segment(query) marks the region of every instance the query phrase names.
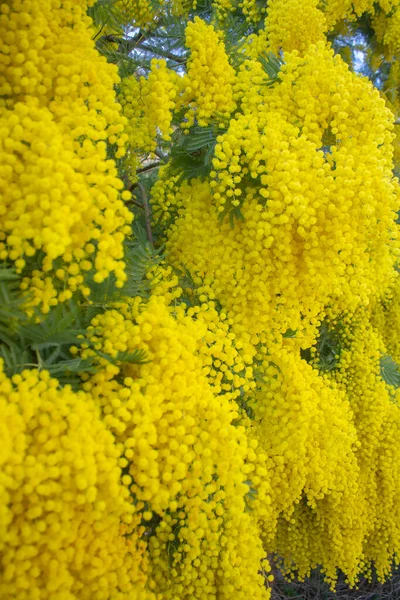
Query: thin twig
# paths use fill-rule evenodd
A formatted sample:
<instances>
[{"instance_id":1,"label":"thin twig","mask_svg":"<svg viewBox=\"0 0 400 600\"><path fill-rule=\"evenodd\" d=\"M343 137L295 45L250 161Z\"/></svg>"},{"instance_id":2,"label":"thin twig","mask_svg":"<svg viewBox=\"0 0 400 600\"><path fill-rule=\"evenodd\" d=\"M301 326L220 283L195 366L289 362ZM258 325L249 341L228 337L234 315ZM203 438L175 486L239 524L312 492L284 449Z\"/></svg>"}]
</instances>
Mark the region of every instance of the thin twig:
<instances>
[{"instance_id":1,"label":"thin twig","mask_svg":"<svg viewBox=\"0 0 400 600\"><path fill-rule=\"evenodd\" d=\"M152 163L151 163L143 167L136 170L137 175L138 174L146 172L154 169L159 167L160 165L159 161L156 162Z\"/></svg>"},{"instance_id":2,"label":"thin twig","mask_svg":"<svg viewBox=\"0 0 400 600\"><path fill-rule=\"evenodd\" d=\"M130 202L132 203L136 206L142 209L144 209L144 205L133 198L132 198L126 202Z\"/></svg>"},{"instance_id":3,"label":"thin twig","mask_svg":"<svg viewBox=\"0 0 400 600\"><path fill-rule=\"evenodd\" d=\"M96 39L101 33L107 23L107 21L104 23L103 23L100 29L92 39L93 41L96 40Z\"/></svg>"},{"instance_id":4,"label":"thin twig","mask_svg":"<svg viewBox=\"0 0 400 600\"><path fill-rule=\"evenodd\" d=\"M146 45L141 41L136 45L141 49L150 52L168 59L181 64L185 64L188 59L183 56L179 56L163 49L153 46Z\"/></svg>"},{"instance_id":5,"label":"thin twig","mask_svg":"<svg viewBox=\"0 0 400 600\"><path fill-rule=\"evenodd\" d=\"M43 366L42 360L40 355L39 350L36 350L35 352L38 362L38 370L40 370L44 367Z\"/></svg>"},{"instance_id":6,"label":"thin twig","mask_svg":"<svg viewBox=\"0 0 400 600\"><path fill-rule=\"evenodd\" d=\"M139 43L145 39L144 33L140 32L132 37L128 39L117 35L106 35L100 38L99 42L104 41L118 44L118 52L129 54L137 47Z\"/></svg>"},{"instance_id":7,"label":"thin twig","mask_svg":"<svg viewBox=\"0 0 400 600\"><path fill-rule=\"evenodd\" d=\"M163 162L167 162L168 158L167 157L160 149L156 149L155 151L154 149L154 154L160 158Z\"/></svg>"},{"instance_id":8,"label":"thin twig","mask_svg":"<svg viewBox=\"0 0 400 600\"><path fill-rule=\"evenodd\" d=\"M143 185L140 181L137 181L136 184L139 189L141 193L143 206L144 210L146 229L147 235L148 240L151 245L154 246L154 244L151 226L151 217L150 208L146 191Z\"/></svg>"}]
</instances>

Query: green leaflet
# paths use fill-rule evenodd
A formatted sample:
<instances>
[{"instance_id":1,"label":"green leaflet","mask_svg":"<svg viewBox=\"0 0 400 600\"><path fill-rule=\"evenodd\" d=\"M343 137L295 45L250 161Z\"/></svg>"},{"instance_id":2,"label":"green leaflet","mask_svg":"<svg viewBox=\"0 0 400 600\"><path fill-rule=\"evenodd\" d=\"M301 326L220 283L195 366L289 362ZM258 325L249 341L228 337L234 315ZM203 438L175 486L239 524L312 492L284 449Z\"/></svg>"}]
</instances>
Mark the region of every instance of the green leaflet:
<instances>
[{"instance_id":1,"label":"green leaflet","mask_svg":"<svg viewBox=\"0 0 400 600\"><path fill-rule=\"evenodd\" d=\"M391 356L383 356L380 361L380 370L381 376L387 385L393 386L394 388L398 388L400 385L400 368L398 364L393 360Z\"/></svg>"},{"instance_id":2,"label":"green leaflet","mask_svg":"<svg viewBox=\"0 0 400 600\"><path fill-rule=\"evenodd\" d=\"M258 59L268 77L268 81L266 83L269 87L280 81L279 73L281 68L284 62L279 58L272 52L268 52L259 55Z\"/></svg>"},{"instance_id":3,"label":"green leaflet","mask_svg":"<svg viewBox=\"0 0 400 600\"><path fill-rule=\"evenodd\" d=\"M0 268L0 342L10 343L13 333L15 333L23 322L28 320L22 308L26 298L22 294L20 288L20 277L16 272L14 268L4 263Z\"/></svg>"},{"instance_id":4,"label":"green leaflet","mask_svg":"<svg viewBox=\"0 0 400 600\"><path fill-rule=\"evenodd\" d=\"M216 125L212 125L205 127L194 125L190 130L188 135L183 134L179 129L175 132L169 161L166 168L168 177L179 176L178 181L197 179L203 179L207 177L212 169L212 160L218 135L222 132Z\"/></svg>"}]
</instances>

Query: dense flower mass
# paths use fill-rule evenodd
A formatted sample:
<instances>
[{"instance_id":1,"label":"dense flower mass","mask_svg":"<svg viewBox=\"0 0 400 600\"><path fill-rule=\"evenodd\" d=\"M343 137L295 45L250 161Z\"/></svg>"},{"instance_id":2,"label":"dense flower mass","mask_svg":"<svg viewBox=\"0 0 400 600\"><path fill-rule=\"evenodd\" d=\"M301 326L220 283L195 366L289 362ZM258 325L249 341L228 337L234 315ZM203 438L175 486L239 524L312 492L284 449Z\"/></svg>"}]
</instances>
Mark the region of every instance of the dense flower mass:
<instances>
[{"instance_id":1,"label":"dense flower mass","mask_svg":"<svg viewBox=\"0 0 400 600\"><path fill-rule=\"evenodd\" d=\"M9 276L21 294L11 318L0 310L0 598L23 600L266 600L271 596L271 555L287 577L305 577L318 565L333 588L340 569L351 585L374 571L383 581L400 555L400 368L400 300L398 219L399 183L394 170L399 154L392 114L399 115L399 62L391 59L380 91L353 70L327 40L366 13L383 51L372 58L380 63L398 48L398 1L269 1L267 10L254 0L219 0L211 5L211 19L196 16L196 2L119 1L112 3L112 20L102 18L103 3L53 0L0 2L0 261L0 291L6 310L11 302L4 282ZM112 44L111 61L120 64L121 47L143 41L123 58L130 74L122 80L94 45ZM160 31L161 59L142 58L156 38ZM129 199L138 217L132 230L132 213L123 202ZM60 323L53 306L67 303ZM85 12L101 16L98 30ZM141 194L132 198L122 181ZM38 320L36 307L51 315ZM166 41L177 33L176 49Z\"/></svg>"},{"instance_id":2,"label":"dense flower mass","mask_svg":"<svg viewBox=\"0 0 400 600\"><path fill-rule=\"evenodd\" d=\"M163 598L215 596L228 599L233 595L244 599L250 592L253 598L265 598L267 593L263 586L263 578L257 575L261 560L265 558L256 527L245 510L246 482L247 475L258 461L253 449L257 445L248 441L243 427L235 427L233 423L238 417L238 409L229 390L246 384L246 377L234 374L243 372L244 366L224 325L217 331L218 314L211 306L187 313L181 308L173 315L156 295L146 307L133 303L108 311L94 320L90 332L94 348L112 354L143 348L150 362L142 366L126 363L100 372L84 383L84 389L97 399L103 410L105 423L114 434L126 459L126 478L131 481L130 490L150 515L155 514L163 520L148 544L152 586ZM217 577L218 569L224 569L224 579ZM216 372L217 363L226 367ZM123 376L122 384L115 378Z\"/></svg>"},{"instance_id":3,"label":"dense flower mass","mask_svg":"<svg viewBox=\"0 0 400 600\"><path fill-rule=\"evenodd\" d=\"M380 377L379 358L388 353L397 356L395 317L396 285L398 184L392 173L392 115L372 85L350 72L346 64L322 40L317 45L294 39L291 47L289 30L295 35L294 21L282 39L294 51L287 53L277 82L271 86L259 60L243 60L233 84L237 110L226 131L217 137L210 180L181 183L163 170L151 196L154 208L168 226L166 237L170 259L177 269L187 268L204 302L219 303L251 377L243 399L237 396L248 431L256 439L272 484L268 493L259 493L252 505L266 548L284 559L284 570L306 576L314 565L321 564L328 580L334 584L339 567L353 584L361 572L369 574L372 561L381 577L387 575L399 539L390 508L397 483L372 460L366 476L363 454L378 456L385 441L379 435L363 450L363 439L369 422L380 422L389 411L395 437L400 417L392 392ZM318 346L326 321L339 336L343 350L329 359L338 363L333 375L321 372L321 359L307 349ZM378 477L387 492L387 503L378 508L374 491ZM368 344L372 355L364 368L347 370L349 365L368 355ZM390 528L390 551L377 533L383 527ZM365 412L360 412L358 391L365 386ZM363 369L370 374L369 387L364 380ZM256 490L261 479L250 477ZM366 332L375 323L373 336ZM367 316L374 305L374 318Z\"/></svg>"},{"instance_id":4,"label":"dense flower mass","mask_svg":"<svg viewBox=\"0 0 400 600\"><path fill-rule=\"evenodd\" d=\"M326 25L326 21L323 12L318 9L318 0L273 0L268 5L268 12L265 24L267 35L268 45L272 51L277 52L281 49L285 51L293 51L291 50L305 51L311 43L315 43L325 39Z\"/></svg>"},{"instance_id":5,"label":"dense flower mass","mask_svg":"<svg viewBox=\"0 0 400 600\"><path fill-rule=\"evenodd\" d=\"M113 272L121 286L125 279L123 256L123 239L130 230L131 215L121 199L122 182L118 179L114 161L107 158L107 143L114 146L116 158L123 156L127 134L122 134L124 121L112 87L118 80L115 68L98 55L91 40L90 21L84 14L86 2L67 3L46 1L39 3L16 0L10 3L2 3L0 10L0 149L1 163L0 192L3 198L0 213L0 259L13 261L19 271L25 268L27 259L39 256L40 269L53 277L52 285L59 291L53 294L52 304L65 298L63 291L84 288L85 273L94 269L94 280L100 282ZM45 297L33 286L34 301L48 311L49 306Z\"/></svg>"},{"instance_id":6,"label":"dense flower mass","mask_svg":"<svg viewBox=\"0 0 400 600\"><path fill-rule=\"evenodd\" d=\"M161 136L165 141L170 141L172 113L175 108L177 94L181 85L181 77L167 68L165 60L159 60L153 59L150 72L147 78L143 77L138 79L133 75L124 79L120 91L120 101L123 108L123 113L127 120L126 132L132 152L144 153L154 151L157 146L157 137Z\"/></svg>"},{"instance_id":7,"label":"dense flower mass","mask_svg":"<svg viewBox=\"0 0 400 600\"><path fill-rule=\"evenodd\" d=\"M195 279L210 287L234 320L234 327L254 337L253 344L271 342L288 329L297 330L309 344L309 326L317 326L328 303L338 313L383 294L395 274L393 267L398 254L394 221L397 202L397 189L391 173L391 128L390 115L378 93L374 93L370 85L349 72L346 66L322 45L312 46L303 60L295 53L288 55L280 76L282 82L272 89L264 87L259 76L257 84L245 85L245 76L259 73L250 60L239 75L236 90L243 112L230 121L228 131L217 139L212 183L187 183L177 194L183 204L168 235L168 243L176 264L183 260ZM222 223L218 215L240 208L243 219L232 228L227 217Z\"/></svg>"},{"instance_id":8,"label":"dense flower mass","mask_svg":"<svg viewBox=\"0 0 400 600\"><path fill-rule=\"evenodd\" d=\"M140 590L146 566L143 557L144 547L140 539L140 525L133 506L128 502L129 492L122 483L118 449L112 435L108 430L93 399L83 392L76 394L69 389L59 390L57 381L49 378L48 373L27 370L9 380L1 370L0 377L1 434L0 515L0 596L12 600L61 598L82 599L137 598L131 594L134 585ZM133 531L129 539L125 536Z\"/></svg>"},{"instance_id":9,"label":"dense flower mass","mask_svg":"<svg viewBox=\"0 0 400 600\"><path fill-rule=\"evenodd\" d=\"M197 17L193 22L189 22L186 31L186 45L190 52L190 57L185 78L185 88L181 100L181 104L188 107L185 116L185 122L183 126L189 128L196 120L200 126L206 126L212 118L217 116L228 117L235 107L233 96L232 84L234 80L234 71L228 60L221 37L213 28Z\"/></svg>"}]
</instances>

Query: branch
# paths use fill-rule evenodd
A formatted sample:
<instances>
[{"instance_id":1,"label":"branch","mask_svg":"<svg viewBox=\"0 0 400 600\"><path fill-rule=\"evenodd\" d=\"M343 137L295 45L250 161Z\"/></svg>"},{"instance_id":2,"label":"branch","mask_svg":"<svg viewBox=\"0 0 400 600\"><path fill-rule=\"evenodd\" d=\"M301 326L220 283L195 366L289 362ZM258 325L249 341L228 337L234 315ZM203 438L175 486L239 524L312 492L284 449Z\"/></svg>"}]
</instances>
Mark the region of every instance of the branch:
<instances>
[{"instance_id":1,"label":"branch","mask_svg":"<svg viewBox=\"0 0 400 600\"><path fill-rule=\"evenodd\" d=\"M136 173L139 174L144 173L148 171L152 170L159 167L160 166L160 162L158 160L157 162L151 163L143 167L136 170Z\"/></svg>"},{"instance_id":2,"label":"branch","mask_svg":"<svg viewBox=\"0 0 400 600\"><path fill-rule=\"evenodd\" d=\"M166 58L180 64L185 64L188 59L183 56L179 56L177 55L157 47L144 44L141 40L137 45L139 48L146 51Z\"/></svg>"},{"instance_id":3,"label":"branch","mask_svg":"<svg viewBox=\"0 0 400 600\"><path fill-rule=\"evenodd\" d=\"M133 198L132 198L126 202L131 203L138 207L142 209L144 209L144 205Z\"/></svg>"},{"instance_id":4,"label":"branch","mask_svg":"<svg viewBox=\"0 0 400 600\"><path fill-rule=\"evenodd\" d=\"M138 181L134 185L138 187L141 193L144 212L147 236L149 242L153 247L154 245L153 237L151 227L151 217L150 208L146 191L142 183Z\"/></svg>"},{"instance_id":5,"label":"branch","mask_svg":"<svg viewBox=\"0 0 400 600\"><path fill-rule=\"evenodd\" d=\"M134 50L141 41L145 40L145 36L140 30L136 35L128 39L120 36L114 35L106 35L101 37L96 43L109 42L118 44L118 52L123 53L129 54L133 50Z\"/></svg>"},{"instance_id":6,"label":"branch","mask_svg":"<svg viewBox=\"0 0 400 600\"><path fill-rule=\"evenodd\" d=\"M99 30L92 39L93 41L97 39L96 38L100 35L106 24L107 23L103 23L101 26L101 28Z\"/></svg>"},{"instance_id":7,"label":"branch","mask_svg":"<svg viewBox=\"0 0 400 600\"><path fill-rule=\"evenodd\" d=\"M160 158L160 160L161 160L166 163L168 161L168 157L159 149L155 149L157 150L154 150L154 154Z\"/></svg>"}]
</instances>

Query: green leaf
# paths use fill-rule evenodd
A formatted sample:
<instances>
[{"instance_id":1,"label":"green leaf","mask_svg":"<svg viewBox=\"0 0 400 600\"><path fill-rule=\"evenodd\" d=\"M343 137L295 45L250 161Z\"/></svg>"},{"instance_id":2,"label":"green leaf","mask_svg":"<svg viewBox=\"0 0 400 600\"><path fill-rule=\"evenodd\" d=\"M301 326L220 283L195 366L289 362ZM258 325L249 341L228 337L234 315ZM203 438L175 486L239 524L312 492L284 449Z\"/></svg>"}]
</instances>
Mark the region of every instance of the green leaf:
<instances>
[{"instance_id":1,"label":"green leaf","mask_svg":"<svg viewBox=\"0 0 400 600\"><path fill-rule=\"evenodd\" d=\"M283 338L296 338L297 330L288 329L284 334L283 332Z\"/></svg>"},{"instance_id":2,"label":"green leaf","mask_svg":"<svg viewBox=\"0 0 400 600\"><path fill-rule=\"evenodd\" d=\"M161 263L165 258L163 251L163 247L156 248L148 242L144 221L139 217L135 219L132 229L132 238L125 240L125 254L124 258L127 277L125 285L121 288L116 288L116 279L113 273L100 284L90 281L88 284L91 290L90 300L96 306L105 309L112 303L118 301L124 297L134 297L139 296L146 299L150 296L152 285L151 281L147 277L148 272Z\"/></svg>"},{"instance_id":3,"label":"green leaf","mask_svg":"<svg viewBox=\"0 0 400 600\"><path fill-rule=\"evenodd\" d=\"M244 222L245 220L243 213L241 211L240 206L236 207L232 206L229 201L227 201L224 209L218 216L218 221L222 224L226 216L228 216L231 229L233 229L235 225L235 220Z\"/></svg>"},{"instance_id":4,"label":"green leaf","mask_svg":"<svg viewBox=\"0 0 400 600\"><path fill-rule=\"evenodd\" d=\"M194 152L208 146L216 141L215 129L216 128L212 126L208 126L203 128L197 127L187 136L188 140L185 146L187 152Z\"/></svg>"},{"instance_id":5,"label":"green leaf","mask_svg":"<svg viewBox=\"0 0 400 600\"><path fill-rule=\"evenodd\" d=\"M7 376L11 377L13 375L22 372L25 368L38 366L36 364L31 362L31 355L27 350L23 350L15 344L11 344L8 346L4 344L0 344L0 358L2 358L4 362L4 370Z\"/></svg>"},{"instance_id":6,"label":"green leaf","mask_svg":"<svg viewBox=\"0 0 400 600\"><path fill-rule=\"evenodd\" d=\"M104 358L113 364L123 363L138 364L145 364L149 362L146 352L142 349L137 349L131 352L120 352L114 357L102 351L96 351L96 354L101 357Z\"/></svg>"},{"instance_id":7,"label":"green leaf","mask_svg":"<svg viewBox=\"0 0 400 600\"><path fill-rule=\"evenodd\" d=\"M30 345L33 350L41 350L56 346L78 344L83 341L77 337L85 334L85 329L78 329L74 326L78 318L79 307L72 303L67 304L69 305L59 304L54 308L38 323L32 323L21 327L19 333L26 343Z\"/></svg>"},{"instance_id":8,"label":"green leaf","mask_svg":"<svg viewBox=\"0 0 400 600\"><path fill-rule=\"evenodd\" d=\"M50 364L44 363L44 368L49 371L52 376L58 377L59 375L75 373L88 372L95 372L96 370L91 359L73 358L75 359L65 360L61 361L54 364Z\"/></svg>"},{"instance_id":9,"label":"green leaf","mask_svg":"<svg viewBox=\"0 0 400 600\"><path fill-rule=\"evenodd\" d=\"M268 77L267 85L271 86L280 81L279 73L283 63L274 53L270 52L260 54L258 58L264 70Z\"/></svg>"},{"instance_id":10,"label":"green leaf","mask_svg":"<svg viewBox=\"0 0 400 600\"><path fill-rule=\"evenodd\" d=\"M12 338L22 324L27 321L27 315L23 310L23 306L27 299L27 296L23 294L20 288L20 277L16 272L14 268L3 263L3 265L0 269L0 342L10 344Z\"/></svg>"},{"instance_id":11,"label":"green leaf","mask_svg":"<svg viewBox=\"0 0 400 600\"><path fill-rule=\"evenodd\" d=\"M178 128L173 137L173 142L170 156L170 160L166 167L168 177L173 177L178 176L178 181L196 179L203 179L209 175L212 167L212 161L218 136L224 131L216 124L205 127L201 127L196 124L190 129L188 134L184 134Z\"/></svg>"},{"instance_id":12,"label":"green leaf","mask_svg":"<svg viewBox=\"0 0 400 600\"><path fill-rule=\"evenodd\" d=\"M381 376L385 383L396 388L400 387L400 368L398 364L393 360L391 356L383 356L380 361L380 370Z\"/></svg>"}]
</instances>

